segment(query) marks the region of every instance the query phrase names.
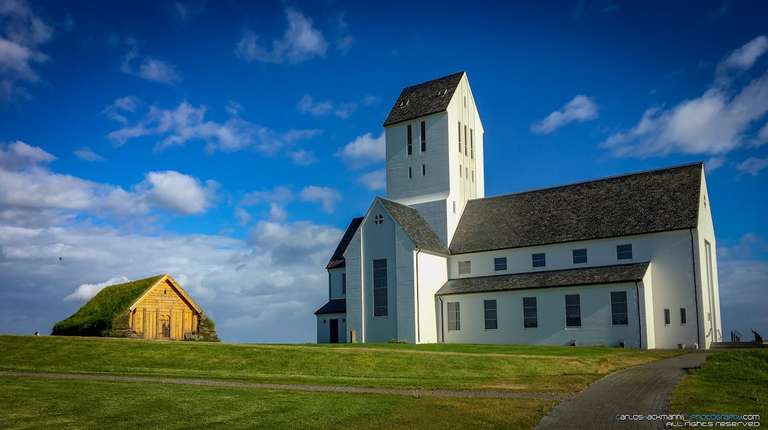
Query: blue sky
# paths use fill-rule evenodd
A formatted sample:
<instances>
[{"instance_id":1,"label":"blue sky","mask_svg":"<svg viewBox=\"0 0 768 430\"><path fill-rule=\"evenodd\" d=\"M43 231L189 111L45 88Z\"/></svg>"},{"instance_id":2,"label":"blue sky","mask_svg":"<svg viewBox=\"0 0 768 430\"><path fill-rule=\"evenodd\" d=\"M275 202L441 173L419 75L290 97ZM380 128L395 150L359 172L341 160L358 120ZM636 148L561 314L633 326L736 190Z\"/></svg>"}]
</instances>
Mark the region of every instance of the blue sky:
<instances>
[{"instance_id":1,"label":"blue sky","mask_svg":"<svg viewBox=\"0 0 768 430\"><path fill-rule=\"evenodd\" d=\"M0 2L0 332L46 332L106 283L170 271L217 321L224 340L297 342L314 340L314 309L323 303L327 289L323 266L350 217L361 214L382 190L382 122L402 87L466 69L485 128L486 193L495 195L699 160L706 161L718 241L724 326L747 332L751 326L768 333L768 234L765 189L768 167L768 43L765 26L768 7L764 2L699 2L695 8L677 3L562 2L548 5L479 3L470 14L441 3L372 5L365 2L112 2L100 8L89 2Z\"/></svg>"}]
</instances>

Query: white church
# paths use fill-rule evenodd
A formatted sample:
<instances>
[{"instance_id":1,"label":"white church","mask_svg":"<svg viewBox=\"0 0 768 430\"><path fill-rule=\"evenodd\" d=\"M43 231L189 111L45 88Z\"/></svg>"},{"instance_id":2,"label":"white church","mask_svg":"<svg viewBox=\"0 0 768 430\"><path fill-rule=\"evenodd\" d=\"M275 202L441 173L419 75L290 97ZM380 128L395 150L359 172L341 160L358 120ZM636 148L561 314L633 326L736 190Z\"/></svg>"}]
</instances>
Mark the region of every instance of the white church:
<instances>
[{"instance_id":1,"label":"white church","mask_svg":"<svg viewBox=\"0 0 768 430\"><path fill-rule=\"evenodd\" d=\"M317 342L497 343L502 344L605 345L639 348L708 348L712 342L722 340L715 237L703 165L698 163L492 197L484 196L483 127L466 74L461 72L403 89L385 121L387 198L376 197L363 217L352 220L327 266L329 277L329 301L317 311Z\"/></svg>"}]
</instances>

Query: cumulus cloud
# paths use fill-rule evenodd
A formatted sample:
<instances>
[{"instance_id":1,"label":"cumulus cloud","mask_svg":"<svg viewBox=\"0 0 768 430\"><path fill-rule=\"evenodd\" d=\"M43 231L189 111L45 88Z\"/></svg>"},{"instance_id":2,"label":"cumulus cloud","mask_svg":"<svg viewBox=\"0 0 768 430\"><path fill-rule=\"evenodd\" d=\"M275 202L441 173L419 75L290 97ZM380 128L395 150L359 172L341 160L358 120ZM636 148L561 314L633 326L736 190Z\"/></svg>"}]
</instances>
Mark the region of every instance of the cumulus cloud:
<instances>
[{"instance_id":1,"label":"cumulus cloud","mask_svg":"<svg viewBox=\"0 0 768 430\"><path fill-rule=\"evenodd\" d=\"M551 113L547 117L531 126L531 130L535 133L540 134L549 134L561 127L573 122L584 122L596 119L598 116L598 107L592 98L582 95L577 95L562 108Z\"/></svg>"},{"instance_id":2,"label":"cumulus cloud","mask_svg":"<svg viewBox=\"0 0 768 430\"><path fill-rule=\"evenodd\" d=\"M148 137L159 138L155 146L156 150L161 150L174 146L183 145L191 141L204 141L208 151L232 152L250 148L266 155L272 155L296 142L319 135L322 130L312 129L291 130L281 133L264 126L249 122L240 117L237 110L228 109L229 118L224 123L206 119L207 110L206 106L195 106L184 100L174 109L163 109L152 105L142 118L135 122L126 124L122 128L108 133L108 138L118 145L122 145L131 140Z\"/></svg>"},{"instance_id":3,"label":"cumulus cloud","mask_svg":"<svg viewBox=\"0 0 768 430\"><path fill-rule=\"evenodd\" d=\"M41 46L50 40L53 32L51 27L35 13L25 0L2 0L0 4L0 101L7 101L19 96L28 96L24 83L35 83L40 80L36 67L48 60L48 56L40 50Z\"/></svg>"},{"instance_id":4,"label":"cumulus cloud","mask_svg":"<svg viewBox=\"0 0 768 430\"><path fill-rule=\"evenodd\" d=\"M750 137L750 130L768 111L768 73L764 73L740 88L733 88L716 79L712 86L699 97L684 101L670 108L653 107L646 110L637 124L632 128L612 135L600 145L619 157L643 157L675 153L720 156L740 147L763 143ZM735 68L745 69L751 66L763 52L761 36L730 54L718 69L723 70Z\"/></svg>"},{"instance_id":5,"label":"cumulus cloud","mask_svg":"<svg viewBox=\"0 0 768 430\"><path fill-rule=\"evenodd\" d=\"M303 188L300 194L300 199L303 201L320 203L324 211L328 213L333 213L335 206L341 199L341 195L337 190L328 187L314 186L308 186Z\"/></svg>"},{"instance_id":6,"label":"cumulus cloud","mask_svg":"<svg viewBox=\"0 0 768 430\"><path fill-rule=\"evenodd\" d=\"M126 115L129 114L134 113L140 104L140 100L134 96L124 96L116 99L101 112L109 118L122 124L127 124L129 120Z\"/></svg>"},{"instance_id":7,"label":"cumulus cloud","mask_svg":"<svg viewBox=\"0 0 768 430\"><path fill-rule=\"evenodd\" d=\"M209 180L203 185L196 178L174 171L164 171L160 172L151 172L146 175L145 183L139 189L146 188L144 192L148 199L159 206L181 214L198 214L206 211L211 205L214 198L217 185L215 181Z\"/></svg>"},{"instance_id":8,"label":"cumulus cloud","mask_svg":"<svg viewBox=\"0 0 768 430\"><path fill-rule=\"evenodd\" d=\"M378 137L374 137L372 133L367 133L356 138L337 151L336 156L340 157L350 168L359 169L371 164L384 161L386 148L385 145L385 137L383 131Z\"/></svg>"},{"instance_id":9,"label":"cumulus cloud","mask_svg":"<svg viewBox=\"0 0 768 430\"><path fill-rule=\"evenodd\" d=\"M380 169L362 175L359 179L362 184L366 186L370 191L386 190L386 169Z\"/></svg>"},{"instance_id":10,"label":"cumulus cloud","mask_svg":"<svg viewBox=\"0 0 768 430\"><path fill-rule=\"evenodd\" d=\"M768 166L768 158L749 157L745 160L737 165L737 169L742 172L747 173L753 176L757 176L760 172Z\"/></svg>"},{"instance_id":11,"label":"cumulus cloud","mask_svg":"<svg viewBox=\"0 0 768 430\"><path fill-rule=\"evenodd\" d=\"M302 149L292 151L288 151L287 155L292 162L297 165L305 166L313 164L316 160L315 154L311 151Z\"/></svg>"},{"instance_id":12,"label":"cumulus cloud","mask_svg":"<svg viewBox=\"0 0 768 430\"><path fill-rule=\"evenodd\" d=\"M719 76L723 76L733 69L738 70L749 70L754 64L768 49L768 36L760 35L728 55L718 66L717 71Z\"/></svg>"},{"instance_id":13,"label":"cumulus cloud","mask_svg":"<svg viewBox=\"0 0 768 430\"><path fill-rule=\"evenodd\" d=\"M248 62L256 61L270 63L299 63L315 57L324 57L328 48L328 44L322 33L314 27L312 21L298 10L290 7L285 9L288 25L282 38L273 40L270 48L263 46L258 37L254 32L248 29L244 30L242 37L235 47L235 55Z\"/></svg>"},{"instance_id":14,"label":"cumulus cloud","mask_svg":"<svg viewBox=\"0 0 768 430\"><path fill-rule=\"evenodd\" d=\"M378 102L378 98L374 96L364 96L360 101L344 102L337 103L329 100L317 100L312 96L306 93L297 103L297 111L320 117L327 116L332 114L337 117L342 119L346 119L355 111L359 108L371 106Z\"/></svg>"},{"instance_id":15,"label":"cumulus cloud","mask_svg":"<svg viewBox=\"0 0 768 430\"><path fill-rule=\"evenodd\" d=\"M294 195L292 190L286 186L278 186L270 190L253 191L245 194L238 203L238 206L247 207L259 205L265 205L269 208L268 213L269 220L275 220L280 221L287 218L287 213L285 209L285 205L294 200Z\"/></svg>"},{"instance_id":16,"label":"cumulus cloud","mask_svg":"<svg viewBox=\"0 0 768 430\"><path fill-rule=\"evenodd\" d=\"M124 73L142 78L149 81L173 85L181 81L181 77L177 71L175 66L169 63L150 56L146 56L140 53L136 43L132 40L128 42L129 48L123 59L120 70Z\"/></svg>"},{"instance_id":17,"label":"cumulus cloud","mask_svg":"<svg viewBox=\"0 0 768 430\"><path fill-rule=\"evenodd\" d=\"M259 221L250 233L250 242L258 249L269 252L271 261L278 264L294 261L300 255L307 256L310 261L321 264L331 255L327 252L334 247L340 237L340 230L303 221L288 223L283 223L271 221Z\"/></svg>"},{"instance_id":18,"label":"cumulus cloud","mask_svg":"<svg viewBox=\"0 0 768 430\"><path fill-rule=\"evenodd\" d=\"M9 144L0 144L0 167L11 170L22 170L22 169L52 162L56 157L42 149L42 148L31 146L21 141L16 141Z\"/></svg>"},{"instance_id":19,"label":"cumulus cloud","mask_svg":"<svg viewBox=\"0 0 768 430\"><path fill-rule=\"evenodd\" d=\"M115 285L130 281L124 276L109 278L107 281L91 284L87 283L79 285L75 290L75 291L68 295L63 299L66 301L73 301L84 302L90 299L107 286Z\"/></svg>"},{"instance_id":20,"label":"cumulus cloud","mask_svg":"<svg viewBox=\"0 0 768 430\"><path fill-rule=\"evenodd\" d=\"M74 153L78 158L85 161L94 162L98 162L105 161L105 158L98 154L89 147L82 147L75 150Z\"/></svg>"}]
</instances>

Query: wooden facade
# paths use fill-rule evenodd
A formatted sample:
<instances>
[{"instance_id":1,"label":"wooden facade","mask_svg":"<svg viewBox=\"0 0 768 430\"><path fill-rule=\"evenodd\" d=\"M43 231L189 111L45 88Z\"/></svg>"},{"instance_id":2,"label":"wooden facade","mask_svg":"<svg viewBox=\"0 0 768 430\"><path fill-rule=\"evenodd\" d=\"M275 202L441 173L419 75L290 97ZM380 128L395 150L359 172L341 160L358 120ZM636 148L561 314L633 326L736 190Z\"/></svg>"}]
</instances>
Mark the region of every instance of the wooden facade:
<instances>
[{"instance_id":1,"label":"wooden facade","mask_svg":"<svg viewBox=\"0 0 768 430\"><path fill-rule=\"evenodd\" d=\"M175 281L169 275L165 275L153 286L144 293L130 308L129 327L137 336L147 339L164 339L183 340L185 336L198 333L201 311L197 305Z\"/></svg>"}]
</instances>

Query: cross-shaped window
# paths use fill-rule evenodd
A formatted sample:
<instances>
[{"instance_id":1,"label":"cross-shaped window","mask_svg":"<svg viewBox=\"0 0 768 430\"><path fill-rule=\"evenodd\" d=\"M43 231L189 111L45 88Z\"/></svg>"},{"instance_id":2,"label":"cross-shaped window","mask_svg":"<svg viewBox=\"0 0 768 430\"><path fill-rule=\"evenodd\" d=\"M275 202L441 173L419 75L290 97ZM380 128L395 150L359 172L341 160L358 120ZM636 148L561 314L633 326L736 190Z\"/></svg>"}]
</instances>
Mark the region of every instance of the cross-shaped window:
<instances>
[{"instance_id":1,"label":"cross-shaped window","mask_svg":"<svg viewBox=\"0 0 768 430\"><path fill-rule=\"evenodd\" d=\"M383 215L379 214L376 214L374 218L374 223L377 224L383 224L384 220Z\"/></svg>"}]
</instances>

